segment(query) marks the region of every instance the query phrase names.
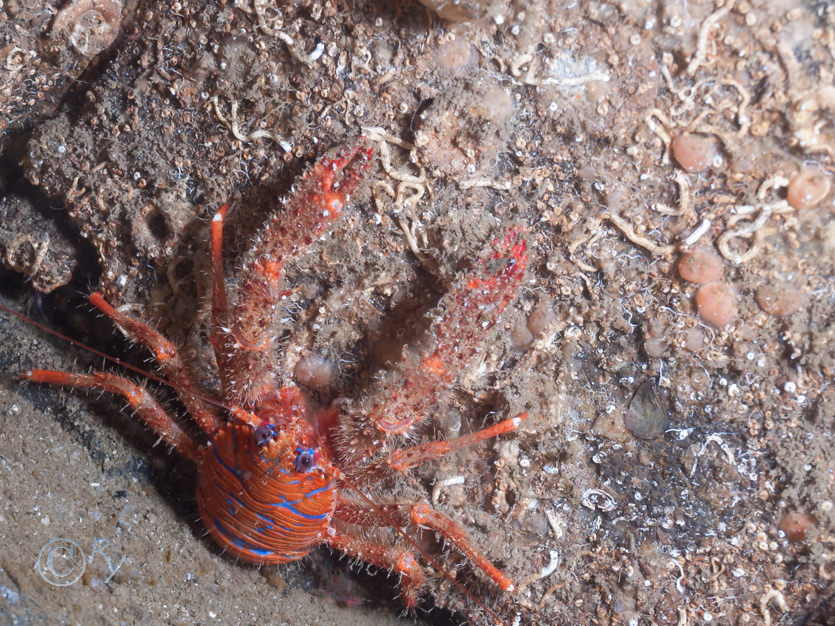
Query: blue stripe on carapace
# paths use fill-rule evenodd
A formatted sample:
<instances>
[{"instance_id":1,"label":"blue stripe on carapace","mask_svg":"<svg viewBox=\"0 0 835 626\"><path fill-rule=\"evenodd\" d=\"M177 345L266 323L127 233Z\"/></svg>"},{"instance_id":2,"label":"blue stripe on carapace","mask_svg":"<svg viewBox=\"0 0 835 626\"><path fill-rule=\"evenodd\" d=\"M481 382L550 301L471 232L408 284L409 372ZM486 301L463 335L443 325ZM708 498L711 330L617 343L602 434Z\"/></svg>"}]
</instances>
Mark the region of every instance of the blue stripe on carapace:
<instances>
[{"instance_id":1,"label":"blue stripe on carapace","mask_svg":"<svg viewBox=\"0 0 835 626\"><path fill-rule=\"evenodd\" d=\"M237 478L243 493L257 504L285 509L288 513L297 517L300 521L296 524L290 519L282 520L284 524L254 511L251 507L233 495L216 479L214 483L217 493L226 496L227 513L232 518L243 510L247 510L267 523L265 530L276 530L281 534L290 535L307 527L304 521L320 521L329 517L330 510L318 515L307 514L297 509L296 505L316 495L333 489L333 482L304 494L300 499L289 501L282 495L279 502L264 502L251 493L244 479L237 457L239 446L237 429L232 429L232 448L234 467L230 466L220 455L215 445L212 450L216 463L225 471ZM270 551L264 551L230 535L229 530L222 526L216 518L212 517L213 522L221 533L236 547L264 556L274 553ZM281 474L288 475L293 473L274 465L269 469L278 470ZM284 483L291 485L306 482L310 479L288 481ZM261 460L266 461L262 455L252 455ZM239 506L238 511L232 506L233 502ZM255 532L264 532L260 526Z\"/></svg>"},{"instance_id":2,"label":"blue stripe on carapace","mask_svg":"<svg viewBox=\"0 0 835 626\"><path fill-rule=\"evenodd\" d=\"M214 515L211 519L213 524L218 532L224 536L231 544L240 549L251 552L260 556L269 556L275 553L272 550L260 548L244 541L234 536L217 519Z\"/></svg>"},{"instance_id":3,"label":"blue stripe on carapace","mask_svg":"<svg viewBox=\"0 0 835 626\"><path fill-rule=\"evenodd\" d=\"M309 516L301 512L294 509L292 505L302 502L304 498L291 502L286 501L278 503L261 502L255 498L256 502L270 506L276 506L286 508L293 513L305 518L313 520L322 519L326 516ZM215 446L213 453L217 461L221 466L238 479L245 493L251 497L253 497L239 472L227 465L220 457ZM215 480L215 484L219 491L234 499L242 508L246 508L245 504L227 492L219 482ZM235 514L230 509L230 514Z\"/></svg>"},{"instance_id":4,"label":"blue stripe on carapace","mask_svg":"<svg viewBox=\"0 0 835 626\"><path fill-rule=\"evenodd\" d=\"M235 501L239 506L244 507L246 506L242 501L230 493L226 492L222 484L215 478L214 483L218 493L224 493L227 495L227 499L231 498L231 499Z\"/></svg>"},{"instance_id":5,"label":"blue stripe on carapace","mask_svg":"<svg viewBox=\"0 0 835 626\"><path fill-rule=\"evenodd\" d=\"M303 497L299 499L291 501L287 500L285 496L279 495L280 500L278 504L272 503L268 503L272 506L276 506L276 505L280 506L284 504L294 505L302 502L305 498Z\"/></svg>"},{"instance_id":6,"label":"blue stripe on carapace","mask_svg":"<svg viewBox=\"0 0 835 626\"><path fill-rule=\"evenodd\" d=\"M332 489L332 483L327 483L329 484L318 489L316 489L306 493L306 498L308 498L319 493L321 493L329 490Z\"/></svg>"},{"instance_id":7,"label":"blue stripe on carapace","mask_svg":"<svg viewBox=\"0 0 835 626\"><path fill-rule=\"evenodd\" d=\"M269 518L257 512L253 511L253 513L264 521L267 522L267 529L273 529L274 520L272 520Z\"/></svg>"},{"instance_id":8,"label":"blue stripe on carapace","mask_svg":"<svg viewBox=\"0 0 835 626\"><path fill-rule=\"evenodd\" d=\"M312 515L306 514L296 509L294 505L298 504L307 498L301 498L303 499L292 501L287 501L271 503L264 503L270 506L283 508L302 518L310 520L319 520L324 519L329 515L329 511L320 515Z\"/></svg>"},{"instance_id":9,"label":"blue stripe on carapace","mask_svg":"<svg viewBox=\"0 0 835 626\"><path fill-rule=\"evenodd\" d=\"M226 464L220 456L217 450L217 445L212 447L213 454L217 462L228 472L237 478L241 484L244 488L246 487L242 477L239 470L233 468Z\"/></svg>"}]
</instances>

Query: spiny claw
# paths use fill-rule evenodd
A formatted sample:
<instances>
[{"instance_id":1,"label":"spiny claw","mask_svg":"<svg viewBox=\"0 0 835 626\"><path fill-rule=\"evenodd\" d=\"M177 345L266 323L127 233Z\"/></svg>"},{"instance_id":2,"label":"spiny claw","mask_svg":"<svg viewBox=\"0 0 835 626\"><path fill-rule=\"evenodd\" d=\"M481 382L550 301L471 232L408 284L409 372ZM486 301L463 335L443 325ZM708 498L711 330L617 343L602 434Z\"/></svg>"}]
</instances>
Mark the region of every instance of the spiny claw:
<instances>
[{"instance_id":1,"label":"spiny claw","mask_svg":"<svg viewBox=\"0 0 835 626\"><path fill-rule=\"evenodd\" d=\"M362 142L344 154L335 158L322 160L313 166L305 176L305 180L317 181L320 187L319 193L315 195L315 199L332 220L337 216L364 175L364 171L368 168L373 152L373 147Z\"/></svg>"},{"instance_id":2,"label":"spiny claw","mask_svg":"<svg viewBox=\"0 0 835 626\"><path fill-rule=\"evenodd\" d=\"M458 291L456 297L461 308L476 312L492 305L496 310L495 316L500 314L514 297L522 280L527 264L527 242L519 237L522 233L522 228L510 228L504 235L492 241L493 252L479 264L490 266L491 261L505 260L498 268L489 269L487 277L473 276L466 281L465 287Z\"/></svg>"}]
</instances>

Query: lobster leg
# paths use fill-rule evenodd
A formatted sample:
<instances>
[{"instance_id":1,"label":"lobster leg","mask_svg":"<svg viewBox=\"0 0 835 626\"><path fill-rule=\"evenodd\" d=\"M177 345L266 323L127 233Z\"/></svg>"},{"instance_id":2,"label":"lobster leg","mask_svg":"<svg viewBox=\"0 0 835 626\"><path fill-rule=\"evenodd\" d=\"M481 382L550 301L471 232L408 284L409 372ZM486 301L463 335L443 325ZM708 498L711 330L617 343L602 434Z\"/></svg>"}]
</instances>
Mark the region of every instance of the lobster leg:
<instances>
[{"instance_id":1,"label":"lobster leg","mask_svg":"<svg viewBox=\"0 0 835 626\"><path fill-rule=\"evenodd\" d=\"M493 242L493 252L477 266L499 262L500 266L487 278L480 278L481 270L475 270L452 294L450 303L435 326L437 345L434 353L424 359L422 363L407 379L400 388L392 391L391 400L384 405L377 405L370 411L378 429L388 434L403 434L429 414L431 407L439 402L451 390L458 372L462 372L480 350L485 331L494 325L515 294L522 280L527 260L525 240L517 241L517 232L511 229L507 234Z\"/></svg>"},{"instance_id":2,"label":"lobster leg","mask_svg":"<svg viewBox=\"0 0 835 626\"><path fill-rule=\"evenodd\" d=\"M379 568L389 570L399 574L404 604L409 608L415 607L424 581L424 576L420 566L413 553L401 548L385 546L371 541L352 536L330 528L329 534L324 541L331 547L352 557Z\"/></svg>"},{"instance_id":3,"label":"lobster leg","mask_svg":"<svg viewBox=\"0 0 835 626\"><path fill-rule=\"evenodd\" d=\"M511 592L515 589L512 581L495 567L479 552L475 549L464 531L450 519L426 504L420 503L412 506L410 512L413 523L421 527L430 528L451 543L478 567L504 591Z\"/></svg>"},{"instance_id":4,"label":"lobster leg","mask_svg":"<svg viewBox=\"0 0 835 626\"><path fill-rule=\"evenodd\" d=\"M358 183L371 155L371 149L361 145L338 157L319 161L307 172L289 198L283 202L282 210L275 211L255 238L254 247L242 262L242 280L239 288L240 300L230 309L227 304L222 268L222 224L227 207L222 207L212 220L212 256L214 293L212 338L226 397L252 410L263 398L268 398L275 386L270 352L272 323L281 294L279 287L285 264L297 257L338 217Z\"/></svg>"},{"instance_id":5,"label":"lobster leg","mask_svg":"<svg viewBox=\"0 0 835 626\"><path fill-rule=\"evenodd\" d=\"M398 524L401 528L409 524L431 529L452 544L504 591L513 591L514 586L511 580L501 572L480 553L474 547L465 532L453 521L427 504L420 503L411 505L399 504L380 505L374 508L359 506L343 499L339 501L333 517L354 524L364 526L384 526L393 523Z\"/></svg>"},{"instance_id":6,"label":"lobster leg","mask_svg":"<svg viewBox=\"0 0 835 626\"><path fill-rule=\"evenodd\" d=\"M19 374L20 379L34 382L96 389L122 396L152 430L184 457L196 463L198 455L197 447L189 436L181 429L144 388L127 379L111 374L96 372L92 374L80 374L48 370L35 369Z\"/></svg>"},{"instance_id":7,"label":"lobster leg","mask_svg":"<svg viewBox=\"0 0 835 626\"><path fill-rule=\"evenodd\" d=\"M159 333L112 307L99 292L90 295L90 303L121 327L133 338L150 350L172 387L176 390L189 413L200 428L208 435L214 434L221 425L221 420L214 407L202 398L184 365L174 344Z\"/></svg>"},{"instance_id":8,"label":"lobster leg","mask_svg":"<svg viewBox=\"0 0 835 626\"><path fill-rule=\"evenodd\" d=\"M397 471L406 471L417 466L426 461L431 460L465 447L470 446L495 436L516 430L521 422L527 417L527 412L516 417L502 421L487 428L462 436L447 440L430 442L396 450L388 457L387 464Z\"/></svg>"}]
</instances>

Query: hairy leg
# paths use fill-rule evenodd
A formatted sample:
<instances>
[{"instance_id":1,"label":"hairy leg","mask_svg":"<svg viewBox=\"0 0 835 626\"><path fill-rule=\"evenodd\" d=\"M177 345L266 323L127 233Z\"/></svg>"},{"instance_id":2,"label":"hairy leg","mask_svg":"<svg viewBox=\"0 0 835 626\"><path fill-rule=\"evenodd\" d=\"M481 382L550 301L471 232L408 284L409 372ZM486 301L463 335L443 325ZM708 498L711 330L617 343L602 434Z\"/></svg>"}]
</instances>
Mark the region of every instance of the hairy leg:
<instances>
[{"instance_id":1,"label":"hairy leg","mask_svg":"<svg viewBox=\"0 0 835 626\"><path fill-rule=\"evenodd\" d=\"M408 372L405 382L397 389L393 389L390 400L373 408L370 413L379 430L389 434L404 434L413 426L425 418L430 408L445 396L451 389L459 373L468 367L481 348L485 334L497 321L509 302L513 299L523 278L527 260L525 240L518 241L516 230L510 230L502 237L494 241L492 254L478 263L453 293L449 304L434 327L438 342L433 353L425 358L415 371ZM498 268L484 278L482 265L498 263Z\"/></svg>"},{"instance_id":2,"label":"hairy leg","mask_svg":"<svg viewBox=\"0 0 835 626\"><path fill-rule=\"evenodd\" d=\"M184 457L196 462L198 454L196 445L186 433L181 429L144 388L127 379L115 375L98 372L91 374L83 374L38 369L20 373L20 378L27 381L100 390L122 396L152 430Z\"/></svg>"},{"instance_id":3,"label":"hairy leg","mask_svg":"<svg viewBox=\"0 0 835 626\"><path fill-rule=\"evenodd\" d=\"M176 391L191 416L204 432L211 436L217 431L222 422L217 410L207 399L204 394L194 382L190 374L185 367L174 344L158 332L120 312L110 305L99 292L90 295L90 301L93 305L127 332L130 337L138 341L151 351L169 383Z\"/></svg>"},{"instance_id":4,"label":"hairy leg","mask_svg":"<svg viewBox=\"0 0 835 626\"><path fill-rule=\"evenodd\" d=\"M411 525L432 530L455 547L480 569L504 591L513 591L514 587L512 581L488 561L473 545L466 533L453 521L427 504L422 503L412 504L384 504L373 507L360 505L341 499L337 503L334 515L335 519L362 526L387 526L394 524L401 528Z\"/></svg>"},{"instance_id":5,"label":"hairy leg","mask_svg":"<svg viewBox=\"0 0 835 626\"><path fill-rule=\"evenodd\" d=\"M330 528L330 534L325 538L325 542L331 547L359 560L379 568L389 570L399 575L404 604L411 609L416 605L424 579L424 575L413 553L405 549L386 546L341 532Z\"/></svg>"},{"instance_id":6,"label":"hairy leg","mask_svg":"<svg viewBox=\"0 0 835 626\"><path fill-rule=\"evenodd\" d=\"M213 309L213 325L212 338L226 397L243 407L254 410L261 401L271 402L271 390L275 388L270 350L272 325L281 295L279 287L285 264L300 255L338 217L361 178L371 154L371 149L360 145L338 157L319 161L308 171L261 229L253 242L253 247L242 261L238 301L231 308L227 303L221 255L222 225L227 207L222 207L212 221Z\"/></svg>"}]
</instances>

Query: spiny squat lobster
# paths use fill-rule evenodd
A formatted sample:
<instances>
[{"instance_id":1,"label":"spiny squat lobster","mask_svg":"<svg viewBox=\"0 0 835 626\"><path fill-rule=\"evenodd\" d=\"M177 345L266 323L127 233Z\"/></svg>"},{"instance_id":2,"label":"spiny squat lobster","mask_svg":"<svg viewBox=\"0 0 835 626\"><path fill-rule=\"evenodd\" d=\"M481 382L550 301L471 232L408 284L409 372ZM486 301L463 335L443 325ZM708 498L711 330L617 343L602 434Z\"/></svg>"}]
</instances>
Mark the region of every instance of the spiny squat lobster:
<instances>
[{"instance_id":1,"label":"spiny squat lobster","mask_svg":"<svg viewBox=\"0 0 835 626\"><path fill-rule=\"evenodd\" d=\"M513 230L493 242L493 250L456 289L435 326L437 341L434 352L404 372L405 379L386 404L374 405L366 416L348 416L331 409L313 416L298 386L281 386L276 380L270 326L281 297L282 268L303 252L340 214L361 179L372 155L372 149L361 145L335 158L325 158L314 165L260 231L243 263L237 303L229 307L222 257L222 225L228 206L221 207L211 222L211 247L213 296L211 336L223 391L223 402L213 400L198 385L173 344L159 333L113 308L98 292L89 297L93 305L151 351L163 373L207 439L202 446L185 432L144 388L123 377L101 372L86 374L35 369L21 374L22 380L95 389L123 396L143 421L180 454L197 464L197 503L204 526L221 547L239 559L256 564L274 564L297 560L322 543L361 561L398 573L405 605L414 608L428 574L412 551L393 541L373 541L368 529L393 525L402 536L404 527L429 528L454 546L502 589L512 592L513 583L474 548L463 529L426 503L372 503L357 487L370 487L393 475L450 452L516 429L525 414L465 436L392 450L383 443L408 433L451 390L457 375L473 360L486 327L492 326L518 289L526 266L526 245Z\"/></svg>"}]
</instances>

